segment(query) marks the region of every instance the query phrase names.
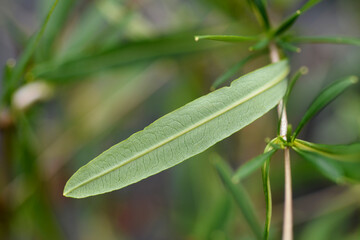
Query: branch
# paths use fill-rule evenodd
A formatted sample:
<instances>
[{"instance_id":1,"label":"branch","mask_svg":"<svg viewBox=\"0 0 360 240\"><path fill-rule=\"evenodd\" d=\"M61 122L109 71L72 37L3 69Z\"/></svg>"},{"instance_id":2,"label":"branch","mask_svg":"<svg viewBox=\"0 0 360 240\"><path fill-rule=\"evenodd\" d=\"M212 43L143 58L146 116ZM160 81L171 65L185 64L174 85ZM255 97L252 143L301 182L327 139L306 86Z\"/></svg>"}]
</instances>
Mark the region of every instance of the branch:
<instances>
[{"instance_id":1,"label":"branch","mask_svg":"<svg viewBox=\"0 0 360 240\"><path fill-rule=\"evenodd\" d=\"M292 200L292 194L291 171L290 152L289 148L285 148L284 150L285 184L284 204L283 227L283 231L282 240L293 240L293 223ZM285 107L282 99L278 105L278 115L280 119L281 117L280 124L280 134L286 141L286 136L288 123L287 118L286 105ZM269 44L271 62L275 63L280 60L278 49L274 43Z\"/></svg>"}]
</instances>

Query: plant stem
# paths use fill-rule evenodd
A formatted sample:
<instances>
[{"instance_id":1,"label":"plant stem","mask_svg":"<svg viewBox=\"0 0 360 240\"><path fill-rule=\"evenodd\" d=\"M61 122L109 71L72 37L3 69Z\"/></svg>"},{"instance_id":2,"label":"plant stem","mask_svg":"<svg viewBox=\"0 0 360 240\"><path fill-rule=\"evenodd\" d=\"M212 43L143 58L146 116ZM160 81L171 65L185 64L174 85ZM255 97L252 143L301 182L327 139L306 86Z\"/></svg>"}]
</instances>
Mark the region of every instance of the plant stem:
<instances>
[{"instance_id":1,"label":"plant stem","mask_svg":"<svg viewBox=\"0 0 360 240\"><path fill-rule=\"evenodd\" d=\"M284 207L283 223L283 227L282 240L293 240L293 223L292 200L292 193L291 172L290 151L287 146L284 150L284 157L285 179ZM286 136L288 123L287 119L286 106L283 106L283 100L281 100L278 105L278 115L280 119L281 117L280 124L280 134L286 141ZM270 56L271 62L275 63L280 60L278 49L274 43L270 43L269 47L270 51Z\"/></svg>"},{"instance_id":2,"label":"plant stem","mask_svg":"<svg viewBox=\"0 0 360 240\"><path fill-rule=\"evenodd\" d=\"M0 144L3 146L0 146L0 166L1 164L0 173L0 227L0 239L9 239L10 235L10 225L11 213L9 208L11 199L5 192L6 184L12 179L11 172L12 149L13 135L15 129L13 123L14 123L9 111L4 109L0 111Z\"/></svg>"}]
</instances>

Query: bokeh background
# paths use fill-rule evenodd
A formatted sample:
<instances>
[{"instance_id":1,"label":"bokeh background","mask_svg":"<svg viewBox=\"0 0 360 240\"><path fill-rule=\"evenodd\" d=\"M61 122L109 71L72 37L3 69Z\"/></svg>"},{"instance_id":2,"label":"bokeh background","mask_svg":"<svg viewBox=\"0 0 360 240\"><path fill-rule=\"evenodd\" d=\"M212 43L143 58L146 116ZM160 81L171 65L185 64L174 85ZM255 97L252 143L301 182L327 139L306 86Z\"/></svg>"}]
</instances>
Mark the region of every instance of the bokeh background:
<instances>
[{"instance_id":1,"label":"bokeh background","mask_svg":"<svg viewBox=\"0 0 360 240\"><path fill-rule=\"evenodd\" d=\"M205 34L228 34L251 35L260 33L261 29L245 0L60 0L24 77L26 82L41 82L41 88L46 94L46 100L28 107L18 107L16 118L1 130L0 161L0 239L79 239L83 240L110 239L156 240L179 239L195 240L208 239L255 239L237 207L223 186L212 164L211 153L216 151L227 160L234 169L263 151L266 137L276 137L277 116L274 110L247 127L204 152L175 167L121 190L99 196L78 200L63 197L62 192L66 181L77 169L108 148L140 130L161 116L208 92L213 81L249 53L249 44L195 42L194 35ZM312 239L360 239L360 186L337 186L325 178L308 163L292 152L295 239L305 240ZM311 101L322 88L337 79L349 75L360 75L360 49L355 46L301 44L301 53L287 53L294 71L303 66L309 67L309 73L300 79L289 102L288 112L290 124L296 125ZM48 0L0 0L0 74L5 74L4 65L11 66L22 52L28 39L40 26L53 2ZM299 138L317 143L336 144L360 141L360 88L358 84L340 97L307 125ZM301 17L292 30L295 35L336 35L360 37L360 0L325 0ZM280 153L272 159L271 178L273 194L273 212L272 237L279 240L281 232L283 192L283 161ZM259 217L264 222L265 207L260 170L243 182ZM271 0L269 4L269 13L274 25L300 7L304 1L294 0ZM232 78L268 64L269 60L266 55L249 63Z\"/></svg>"}]
</instances>

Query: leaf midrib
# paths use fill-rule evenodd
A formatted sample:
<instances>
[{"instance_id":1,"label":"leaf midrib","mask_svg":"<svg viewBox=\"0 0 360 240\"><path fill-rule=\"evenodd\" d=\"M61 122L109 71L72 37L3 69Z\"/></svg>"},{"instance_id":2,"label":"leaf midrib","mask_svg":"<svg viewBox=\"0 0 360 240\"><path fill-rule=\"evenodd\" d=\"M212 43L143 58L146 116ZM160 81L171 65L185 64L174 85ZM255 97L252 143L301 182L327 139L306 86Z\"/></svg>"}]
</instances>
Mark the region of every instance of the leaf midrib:
<instances>
[{"instance_id":1,"label":"leaf midrib","mask_svg":"<svg viewBox=\"0 0 360 240\"><path fill-rule=\"evenodd\" d=\"M101 173L96 176L85 181L75 187L64 193L65 197L69 193L79 188L80 187L85 185L92 181L93 181L109 173L116 170L121 167L128 164L137 159L174 140L204 124L212 120L233 109L243 103L255 97L278 84L285 78L288 73L287 69L271 81L264 85L256 91L252 92L252 93L227 107L213 114L201 121L184 130L173 136L164 140L160 143L136 155L114 167ZM115 145L103 153L111 150Z\"/></svg>"}]
</instances>

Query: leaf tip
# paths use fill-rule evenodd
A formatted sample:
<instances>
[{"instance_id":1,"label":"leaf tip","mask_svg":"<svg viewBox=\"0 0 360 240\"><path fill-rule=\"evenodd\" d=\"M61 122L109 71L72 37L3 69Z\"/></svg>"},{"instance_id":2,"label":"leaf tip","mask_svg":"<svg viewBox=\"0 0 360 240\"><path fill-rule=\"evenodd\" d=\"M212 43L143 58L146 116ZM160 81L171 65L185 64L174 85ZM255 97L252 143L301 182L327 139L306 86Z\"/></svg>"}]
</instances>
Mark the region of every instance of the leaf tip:
<instances>
[{"instance_id":1,"label":"leaf tip","mask_svg":"<svg viewBox=\"0 0 360 240\"><path fill-rule=\"evenodd\" d=\"M14 58L10 58L6 61L6 65L11 68L14 68L16 64L16 60Z\"/></svg>"},{"instance_id":2,"label":"leaf tip","mask_svg":"<svg viewBox=\"0 0 360 240\"><path fill-rule=\"evenodd\" d=\"M302 66L300 69L300 71L302 75L306 75L309 71L309 70L306 66Z\"/></svg>"},{"instance_id":3,"label":"leaf tip","mask_svg":"<svg viewBox=\"0 0 360 240\"><path fill-rule=\"evenodd\" d=\"M66 189L64 189L63 194L64 197L70 197L69 194L68 190L67 192Z\"/></svg>"},{"instance_id":4,"label":"leaf tip","mask_svg":"<svg viewBox=\"0 0 360 240\"><path fill-rule=\"evenodd\" d=\"M68 185L69 184L66 184L63 191L63 196L66 197L72 197L68 194L70 194L71 190L69 190Z\"/></svg>"},{"instance_id":5,"label":"leaf tip","mask_svg":"<svg viewBox=\"0 0 360 240\"><path fill-rule=\"evenodd\" d=\"M356 84L358 81L358 77L356 76L351 76L350 78L350 82L354 84Z\"/></svg>"},{"instance_id":6,"label":"leaf tip","mask_svg":"<svg viewBox=\"0 0 360 240\"><path fill-rule=\"evenodd\" d=\"M71 180L71 178L70 178L65 185L63 192L63 196L69 198L79 198L79 197L75 195L77 194L74 194L74 188L69 184Z\"/></svg>"},{"instance_id":7,"label":"leaf tip","mask_svg":"<svg viewBox=\"0 0 360 240\"><path fill-rule=\"evenodd\" d=\"M195 36L194 39L197 43L198 42L200 38L199 36Z\"/></svg>"}]
</instances>

